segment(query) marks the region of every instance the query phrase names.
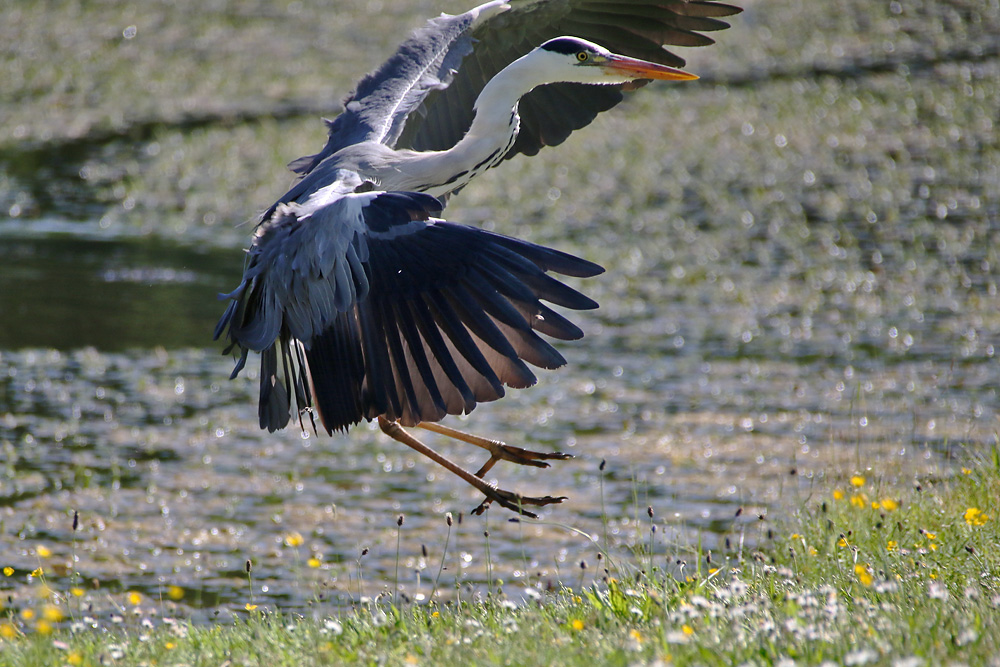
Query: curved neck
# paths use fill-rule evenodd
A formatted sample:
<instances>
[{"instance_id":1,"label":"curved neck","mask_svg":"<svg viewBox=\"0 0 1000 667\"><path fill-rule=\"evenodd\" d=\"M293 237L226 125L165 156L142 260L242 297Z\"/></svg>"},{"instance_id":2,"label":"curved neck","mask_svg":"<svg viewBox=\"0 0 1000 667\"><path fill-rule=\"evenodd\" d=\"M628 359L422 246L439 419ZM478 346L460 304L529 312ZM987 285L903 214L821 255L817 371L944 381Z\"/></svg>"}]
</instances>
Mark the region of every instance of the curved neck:
<instances>
[{"instance_id":1,"label":"curved neck","mask_svg":"<svg viewBox=\"0 0 1000 667\"><path fill-rule=\"evenodd\" d=\"M512 147L519 128L518 103L521 97L536 87L550 81L552 74L529 64L523 56L509 65L489 81L480 93L474 105L475 114L469 130L453 147L447 150L412 154L414 171L412 175L421 180L421 190L436 196L444 196L462 187L478 174L500 163Z\"/></svg>"}]
</instances>

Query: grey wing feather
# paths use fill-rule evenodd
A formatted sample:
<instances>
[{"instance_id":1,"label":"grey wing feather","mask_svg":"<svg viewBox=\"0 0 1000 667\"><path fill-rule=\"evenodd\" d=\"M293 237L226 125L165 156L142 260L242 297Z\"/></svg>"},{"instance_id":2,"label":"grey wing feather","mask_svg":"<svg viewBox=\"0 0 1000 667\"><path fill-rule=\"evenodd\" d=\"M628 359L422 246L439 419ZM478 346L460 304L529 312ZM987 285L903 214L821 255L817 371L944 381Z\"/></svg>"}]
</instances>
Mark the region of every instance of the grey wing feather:
<instances>
[{"instance_id":1,"label":"grey wing feather","mask_svg":"<svg viewBox=\"0 0 1000 667\"><path fill-rule=\"evenodd\" d=\"M564 35L576 36L598 43L614 52L675 67L684 66L684 59L667 50L665 46L698 46L714 43L704 33L730 27L720 18L740 13L740 8L719 2L686 0L512 0L512 10L488 18L471 30L476 46L446 89L429 91L416 111L410 115L395 147L419 150L444 150L454 145L471 125L475 100L486 83L508 64L549 39ZM560 144L574 131L587 125L601 112L611 108L623 99L622 91L626 86L598 86L564 83L540 87L525 96L520 102L521 131L507 158L520 153L532 155L545 146Z\"/></svg>"},{"instance_id":2,"label":"grey wing feather","mask_svg":"<svg viewBox=\"0 0 1000 667\"><path fill-rule=\"evenodd\" d=\"M372 140L391 146L395 144L407 118L431 91L446 88L465 57L473 48L469 30L488 16L507 9L506 2L494 1L457 16L443 15L430 21L406 40L386 62L359 82L355 90L344 101L345 111L328 124L329 136L326 146L317 154L297 159L289 165L292 170L305 176L327 157L346 146Z\"/></svg>"}]
</instances>

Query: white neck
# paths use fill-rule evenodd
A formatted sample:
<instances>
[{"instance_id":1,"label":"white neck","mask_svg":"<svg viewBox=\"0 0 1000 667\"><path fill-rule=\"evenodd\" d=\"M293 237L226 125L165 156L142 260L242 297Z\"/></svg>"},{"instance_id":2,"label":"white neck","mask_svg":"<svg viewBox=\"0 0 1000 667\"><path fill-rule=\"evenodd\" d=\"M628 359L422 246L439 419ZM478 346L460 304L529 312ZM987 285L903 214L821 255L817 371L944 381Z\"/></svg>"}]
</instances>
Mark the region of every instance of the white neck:
<instances>
[{"instance_id":1,"label":"white neck","mask_svg":"<svg viewBox=\"0 0 1000 667\"><path fill-rule=\"evenodd\" d=\"M530 54L513 62L487 83L474 103L475 115L469 131L449 150L415 153L408 153L405 172L412 178L411 187L419 183L420 189L436 196L443 196L463 186L477 174L500 162L512 146L518 130L517 104L521 97L539 85L551 82L554 74L536 63L527 62ZM445 183L450 177L465 172L454 181Z\"/></svg>"}]
</instances>

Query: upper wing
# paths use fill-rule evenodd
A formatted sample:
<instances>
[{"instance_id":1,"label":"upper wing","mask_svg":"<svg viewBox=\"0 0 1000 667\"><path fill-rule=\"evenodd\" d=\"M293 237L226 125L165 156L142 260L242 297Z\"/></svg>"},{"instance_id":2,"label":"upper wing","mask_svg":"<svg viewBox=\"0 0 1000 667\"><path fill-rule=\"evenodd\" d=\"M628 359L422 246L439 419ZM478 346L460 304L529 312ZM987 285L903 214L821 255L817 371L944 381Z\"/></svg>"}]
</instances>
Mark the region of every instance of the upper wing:
<instances>
[{"instance_id":1,"label":"upper wing","mask_svg":"<svg viewBox=\"0 0 1000 667\"><path fill-rule=\"evenodd\" d=\"M703 33L729 28L729 24L718 19L742 12L739 7L712 1L688 0L514 0L510 11L492 16L472 28L476 44L447 88L428 91L423 103L409 118L396 146L424 150L444 150L455 144L471 125L475 100L486 83L509 63L551 38L567 35L590 40L614 52L674 67L682 67L686 60L667 50L665 46L705 46L715 42ZM622 91L627 85L605 86L562 83L541 86L523 97L519 106L521 121L520 131L508 157L521 153L534 156L543 146L561 144L573 131L589 124L600 112L610 109L623 99Z\"/></svg>"},{"instance_id":2,"label":"upper wing","mask_svg":"<svg viewBox=\"0 0 1000 667\"><path fill-rule=\"evenodd\" d=\"M484 85L506 66L549 39L566 34L596 42L614 52L676 67L684 66L684 59L666 50L665 46L703 46L714 42L702 33L728 28L729 24L717 19L739 13L741 8L709 0L509 0L495 0L458 16L443 16L432 20L406 40L386 63L363 79L345 101L345 111L329 124L329 141L320 153L295 160L290 166L303 176L342 147L370 139L394 147L421 151L450 149L465 133L472 123L474 103ZM622 100L623 85L601 86L562 83L539 87L524 97L520 103L521 129L509 157L521 152L532 156L545 145L556 145Z\"/></svg>"},{"instance_id":3,"label":"upper wing","mask_svg":"<svg viewBox=\"0 0 1000 667\"><path fill-rule=\"evenodd\" d=\"M566 362L538 333L561 339L580 338L581 330L541 301L573 309L595 308L597 303L546 274L550 272L587 277L602 272L600 266L552 249L433 218L441 204L430 196L413 193L370 193L329 196L321 191L303 205L286 205L257 232L245 275L216 331L243 351L233 375L243 367L248 349L261 351L260 426L273 430L287 425L293 397L300 411L314 406L328 432L382 415L407 425L471 411L477 403L502 397L504 385L523 388L536 382L526 363L552 369Z\"/></svg>"},{"instance_id":4,"label":"upper wing","mask_svg":"<svg viewBox=\"0 0 1000 667\"><path fill-rule=\"evenodd\" d=\"M408 38L386 62L359 82L356 88L344 101L344 112L332 121L328 121L329 137L326 146L317 154L300 158L290 164L291 170L306 175L324 159L344 147L365 141L372 141L394 146L407 118L430 91L447 87L463 59L473 48L469 31L491 16L510 7L502 0L494 0L457 16L443 15L430 21Z\"/></svg>"}]
</instances>

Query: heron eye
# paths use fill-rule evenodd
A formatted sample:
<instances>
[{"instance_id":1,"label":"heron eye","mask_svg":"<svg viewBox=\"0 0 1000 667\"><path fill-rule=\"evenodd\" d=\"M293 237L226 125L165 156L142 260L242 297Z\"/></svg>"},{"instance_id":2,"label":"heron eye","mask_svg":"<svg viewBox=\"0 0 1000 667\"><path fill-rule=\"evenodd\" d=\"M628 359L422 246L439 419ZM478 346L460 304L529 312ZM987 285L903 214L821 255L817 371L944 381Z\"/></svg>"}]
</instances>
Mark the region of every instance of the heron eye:
<instances>
[{"instance_id":1,"label":"heron eye","mask_svg":"<svg viewBox=\"0 0 1000 667\"><path fill-rule=\"evenodd\" d=\"M581 51L576 54L576 59L580 62L584 62L588 60L589 58L589 54L585 51Z\"/></svg>"}]
</instances>

